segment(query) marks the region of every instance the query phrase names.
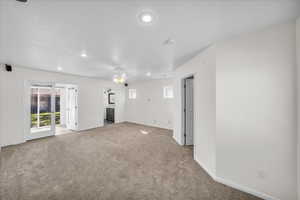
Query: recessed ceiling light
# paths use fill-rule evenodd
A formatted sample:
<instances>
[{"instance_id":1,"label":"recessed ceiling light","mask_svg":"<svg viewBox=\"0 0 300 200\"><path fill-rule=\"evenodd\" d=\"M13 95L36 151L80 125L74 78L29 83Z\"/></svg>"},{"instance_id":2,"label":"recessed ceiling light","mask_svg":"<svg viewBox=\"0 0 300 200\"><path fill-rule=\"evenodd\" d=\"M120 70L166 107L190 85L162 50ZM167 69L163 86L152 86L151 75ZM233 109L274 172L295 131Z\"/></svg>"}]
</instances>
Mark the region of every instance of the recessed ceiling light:
<instances>
[{"instance_id":1,"label":"recessed ceiling light","mask_svg":"<svg viewBox=\"0 0 300 200\"><path fill-rule=\"evenodd\" d=\"M81 57L86 58L87 56L88 55L84 52L82 52L81 55Z\"/></svg>"},{"instance_id":2,"label":"recessed ceiling light","mask_svg":"<svg viewBox=\"0 0 300 200\"><path fill-rule=\"evenodd\" d=\"M151 11L149 10L145 10L141 12L137 15L137 16L139 23L143 25L152 25L157 19L156 15Z\"/></svg>"},{"instance_id":3,"label":"recessed ceiling light","mask_svg":"<svg viewBox=\"0 0 300 200\"><path fill-rule=\"evenodd\" d=\"M151 76L151 72L147 72L146 74L148 77Z\"/></svg>"},{"instance_id":4,"label":"recessed ceiling light","mask_svg":"<svg viewBox=\"0 0 300 200\"><path fill-rule=\"evenodd\" d=\"M148 13L145 13L141 15L141 18L144 23L148 23L152 22L153 18L153 16L152 15Z\"/></svg>"},{"instance_id":5,"label":"recessed ceiling light","mask_svg":"<svg viewBox=\"0 0 300 200\"><path fill-rule=\"evenodd\" d=\"M62 67L58 66L60 67L57 67L58 72L59 71L62 71Z\"/></svg>"}]
</instances>

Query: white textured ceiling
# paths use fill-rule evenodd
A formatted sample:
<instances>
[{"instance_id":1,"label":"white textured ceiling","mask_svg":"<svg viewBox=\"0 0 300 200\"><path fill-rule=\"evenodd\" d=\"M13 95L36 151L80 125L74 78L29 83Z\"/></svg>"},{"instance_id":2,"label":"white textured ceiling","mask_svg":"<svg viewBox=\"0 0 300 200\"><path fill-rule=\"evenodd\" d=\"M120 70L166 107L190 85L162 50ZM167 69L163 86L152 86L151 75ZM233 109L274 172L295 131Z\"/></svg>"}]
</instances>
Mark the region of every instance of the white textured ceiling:
<instances>
[{"instance_id":1,"label":"white textured ceiling","mask_svg":"<svg viewBox=\"0 0 300 200\"><path fill-rule=\"evenodd\" d=\"M298 0L250 0L197 1L187 0L177 1L165 0L140 1L124 0L115 1L87 0L32 0L25 5L14 0L0 0L0 31L1 36L0 61L23 66L51 71L57 71L58 65L63 68L63 73L67 73L109 79L115 74L114 67L121 67L127 73L129 80L146 79L146 72L152 72L152 78L167 76L174 68L187 60L200 50L212 43L241 33L254 31L271 25L288 21L296 18L300 13L300 4ZM137 19L137 15L145 9L154 12L156 18L155 23L150 26L142 26ZM163 45L168 38L175 40L174 45ZM84 50L89 57L83 59L80 55Z\"/></svg>"}]
</instances>

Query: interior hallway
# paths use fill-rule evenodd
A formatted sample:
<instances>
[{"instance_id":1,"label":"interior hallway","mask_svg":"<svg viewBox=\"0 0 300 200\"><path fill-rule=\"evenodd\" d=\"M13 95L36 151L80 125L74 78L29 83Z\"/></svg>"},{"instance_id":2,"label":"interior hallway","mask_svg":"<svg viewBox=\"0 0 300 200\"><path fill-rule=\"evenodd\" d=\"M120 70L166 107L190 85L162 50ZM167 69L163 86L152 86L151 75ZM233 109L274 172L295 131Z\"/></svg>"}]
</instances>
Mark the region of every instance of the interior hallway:
<instances>
[{"instance_id":1,"label":"interior hallway","mask_svg":"<svg viewBox=\"0 0 300 200\"><path fill-rule=\"evenodd\" d=\"M172 131L128 123L122 123L73 134L68 134L31 141L23 144L3 148L1 154L0 188L0 200L44 200L48 199L75 200L79 199L90 200L111 200L115 199L146 200L168 200L260 200L254 197L214 182L193 159L191 148L179 146L172 138Z\"/></svg>"}]
</instances>

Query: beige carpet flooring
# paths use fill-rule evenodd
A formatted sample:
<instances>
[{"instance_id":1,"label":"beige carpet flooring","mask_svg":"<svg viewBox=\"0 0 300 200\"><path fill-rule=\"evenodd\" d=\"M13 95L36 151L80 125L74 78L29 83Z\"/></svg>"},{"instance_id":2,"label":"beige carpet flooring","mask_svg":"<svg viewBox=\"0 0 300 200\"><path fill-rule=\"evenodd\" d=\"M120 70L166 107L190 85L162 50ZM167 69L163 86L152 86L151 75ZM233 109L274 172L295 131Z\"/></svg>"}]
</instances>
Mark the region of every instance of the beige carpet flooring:
<instances>
[{"instance_id":1,"label":"beige carpet flooring","mask_svg":"<svg viewBox=\"0 0 300 200\"><path fill-rule=\"evenodd\" d=\"M180 146L172 139L172 131L127 123L121 123L78 133L73 133L31 141L23 144L4 148L0 154L1 158L0 179L0 200L6 200L260 200L255 197L214 182L193 159L192 148Z\"/></svg>"}]
</instances>

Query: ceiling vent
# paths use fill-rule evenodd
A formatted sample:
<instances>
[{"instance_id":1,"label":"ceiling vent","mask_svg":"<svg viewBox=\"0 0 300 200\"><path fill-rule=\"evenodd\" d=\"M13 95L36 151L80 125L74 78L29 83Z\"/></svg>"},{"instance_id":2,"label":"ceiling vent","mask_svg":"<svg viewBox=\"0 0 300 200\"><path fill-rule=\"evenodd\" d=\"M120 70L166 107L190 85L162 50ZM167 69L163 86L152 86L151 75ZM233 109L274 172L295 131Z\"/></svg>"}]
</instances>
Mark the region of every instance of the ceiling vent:
<instances>
[{"instance_id":1,"label":"ceiling vent","mask_svg":"<svg viewBox=\"0 0 300 200\"><path fill-rule=\"evenodd\" d=\"M29 0L16 0L16 1L24 3L28 3Z\"/></svg>"}]
</instances>

